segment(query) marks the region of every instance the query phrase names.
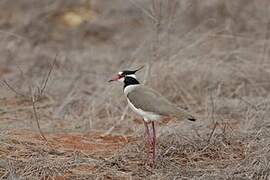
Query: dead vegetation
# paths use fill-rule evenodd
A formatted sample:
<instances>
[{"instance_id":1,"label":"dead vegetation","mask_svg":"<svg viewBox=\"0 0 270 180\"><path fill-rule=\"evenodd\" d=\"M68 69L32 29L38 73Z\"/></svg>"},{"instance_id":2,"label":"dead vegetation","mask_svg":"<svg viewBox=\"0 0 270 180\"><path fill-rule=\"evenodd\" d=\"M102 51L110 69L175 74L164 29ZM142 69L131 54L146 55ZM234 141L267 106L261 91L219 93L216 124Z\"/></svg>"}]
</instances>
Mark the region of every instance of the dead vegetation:
<instances>
[{"instance_id":1,"label":"dead vegetation","mask_svg":"<svg viewBox=\"0 0 270 180\"><path fill-rule=\"evenodd\" d=\"M158 162L156 168L152 169L147 166L143 160L146 156L143 142L139 138L107 135L103 137L102 133L93 133L83 134L79 133L67 134L53 134L47 135L48 142L52 145L45 144L38 134L27 131L19 131L6 134L1 147L1 157L5 157L1 162L1 178L36 178L40 177L50 179L65 178L70 179L79 178L107 178L116 179L141 178L150 177L154 179L162 177L167 179L178 178L188 178L199 177L207 179L232 178L236 179L241 178L254 179L267 178L269 174L269 168L267 159L269 158L269 147L263 147L264 140L259 140L251 142L249 138L243 137L239 134L232 135L228 133L219 133L215 134L214 140L209 143L201 137L190 139L172 134L160 137L158 145L160 149L158 153Z\"/></svg>"},{"instance_id":2,"label":"dead vegetation","mask_svg":"<svg viewBox=\"0 0 270 180\"><path fill-rule=\"evenodd\" d=\"M110 1L60 0L56 2L44 1L21 1L14 3L7 0L1 0L0 5L0 50L1 58L0 77L1 81L0 88L0 177L4 179L161 179L268 179L270 175L270 146L269 93L270 89L269 32L269 2L265 0L248 0L230 1L210 0L200 1L154 0ZM118 70L138 67L146 64L146 72L139 74L141 80L147 79L146 83L180 106L187 107L201 118L197 123L181 122L174 119L166 119L158 125L158 161L156 169L151 169L145 165L143 126L138 118L126 108L126 103L122 95L121 87L105 84L110 76ZM37 130L32 99L22 97L20 92L29 92L29 83L41 91L46 83L46 91L44 97L34 104L38 114L38 122L48 142L42 140ZM58 53L52 74L47 82L51 62Z\"/></svg>"}]
</instances>

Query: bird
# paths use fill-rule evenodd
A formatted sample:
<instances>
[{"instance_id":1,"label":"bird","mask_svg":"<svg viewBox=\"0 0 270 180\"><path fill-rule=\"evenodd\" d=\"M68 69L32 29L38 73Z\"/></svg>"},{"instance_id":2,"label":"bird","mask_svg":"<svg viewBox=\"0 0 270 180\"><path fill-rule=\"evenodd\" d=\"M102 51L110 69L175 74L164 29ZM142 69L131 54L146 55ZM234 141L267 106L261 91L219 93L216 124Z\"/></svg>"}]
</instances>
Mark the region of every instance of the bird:
<instances>
[{"instance_id":1,"label":"bird","mask_svg":"<svg viewBox=\"0 0 270 180\"><path fill-rule=\"evenodd\" d=\"M190 121L196 121L196 118L189 112L179 107L167 99L158 92L151 88L145 85L141 84L138 80L135 73L143 68L143 66L135 70L125 70L118 72L116 76L109 80L109 82L118 81L123 83L123 91L128 103L129 107L138 115L142 116L145 129L145 135L147 136L148 156L148 164L152 167L154 167L156 158L156 135L155 122L159 121L163 117L174 117L181 120L186 119Z\"/></svg>"}]
</instances>

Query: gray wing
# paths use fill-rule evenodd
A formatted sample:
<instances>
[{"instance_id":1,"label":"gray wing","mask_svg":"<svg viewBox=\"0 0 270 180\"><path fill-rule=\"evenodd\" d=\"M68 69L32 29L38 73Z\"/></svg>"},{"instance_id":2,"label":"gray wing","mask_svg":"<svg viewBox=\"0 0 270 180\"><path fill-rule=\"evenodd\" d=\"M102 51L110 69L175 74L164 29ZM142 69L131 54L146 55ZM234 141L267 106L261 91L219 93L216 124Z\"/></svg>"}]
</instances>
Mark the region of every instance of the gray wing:
<instances>
[{"instance_id":1,"label":"gray wing","mask_svg":"<svg viewBox=\"0 0 270 180\"><path fill-rule=\"evenodd\" d=\"M152 112L156 113L160 115L167 116L184 117L188 118L189 115L185 112L180 109L175 105L161 95L157 92L152 89L145 86L139 86L132 90L134 91L129 92L127 96L129 100L135 107L144 110L142 111Z\"/></svg>"}]
</instances>

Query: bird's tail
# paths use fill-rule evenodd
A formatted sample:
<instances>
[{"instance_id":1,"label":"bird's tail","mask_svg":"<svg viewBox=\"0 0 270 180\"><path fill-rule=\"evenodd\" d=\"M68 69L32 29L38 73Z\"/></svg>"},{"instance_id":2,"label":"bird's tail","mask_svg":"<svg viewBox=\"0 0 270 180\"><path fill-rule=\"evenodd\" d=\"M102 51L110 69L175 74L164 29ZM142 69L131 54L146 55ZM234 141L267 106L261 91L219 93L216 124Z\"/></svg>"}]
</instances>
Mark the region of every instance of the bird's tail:
<instances>
[{"instance_id":1,"label":"bird's tail","mask_svg":"<svg viewBox=\"0 0 270 180\"><path fill-rule=\"evenodd\" d=\"M189 114L187 118L189 121L196 121L197 119L193 116Z\"/></svg>"},{"instance_id":2,"label":"bird's tail","mask_svg":"<svg viewBox=\"0 0 270 180\"><path fill-rule=\"evenodd\" d=\"M186 119L190 121L196 121L197 119L192 115L188 112L185 111L181 109L180 109L174 113L173 112L173 116L177 118L182 120L183 118L183 120Z\"/></svg>"}]
</instances>

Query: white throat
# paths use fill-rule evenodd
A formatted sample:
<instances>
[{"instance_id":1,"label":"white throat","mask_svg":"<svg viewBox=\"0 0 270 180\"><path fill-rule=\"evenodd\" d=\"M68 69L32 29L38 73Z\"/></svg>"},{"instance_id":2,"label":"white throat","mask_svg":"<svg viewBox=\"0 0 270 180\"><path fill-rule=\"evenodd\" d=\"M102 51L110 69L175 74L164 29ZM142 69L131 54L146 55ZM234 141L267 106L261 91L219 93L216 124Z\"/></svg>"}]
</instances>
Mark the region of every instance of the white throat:
<instances>
[{"instance_id":1,"label":"white throat","mask_svg":"<svg viewBox=\"0 0 270 180\"><path fill-rule=\"evenodd\" d=\"M137 79L135 74L129 74L131 75L126 75L126 77L131 77ZM124 79L126 78L123 77L117 80L120 82L124 82ZM119 74L121 74L120 72Z\"/></svg>"},{"instance_id":2,"label":"white throat","mask_svg":"<svg viewBox=\"0 0 270 180\"><path fill-rule=\"evenodd\" d=\"M135 74L128 74L130 75L126 75L126 77L131 77L137 79Z\"/></svg>"}]
</instances>

